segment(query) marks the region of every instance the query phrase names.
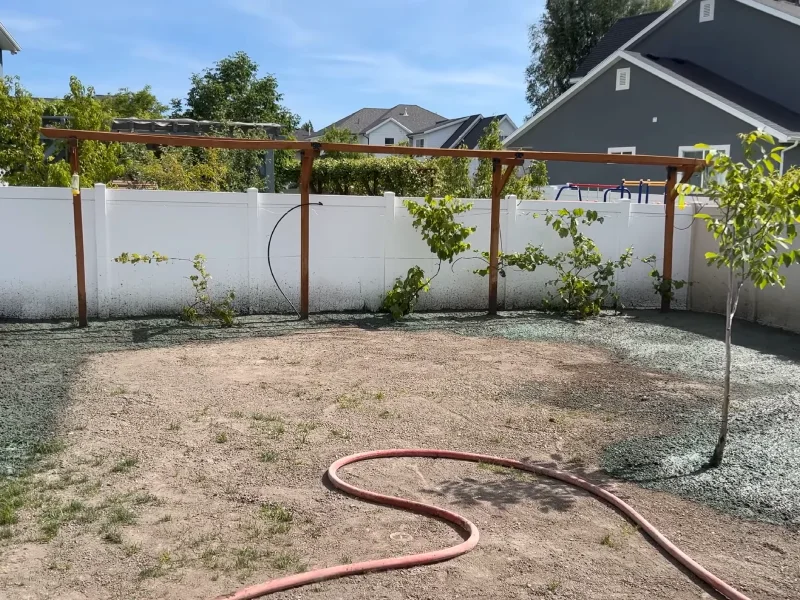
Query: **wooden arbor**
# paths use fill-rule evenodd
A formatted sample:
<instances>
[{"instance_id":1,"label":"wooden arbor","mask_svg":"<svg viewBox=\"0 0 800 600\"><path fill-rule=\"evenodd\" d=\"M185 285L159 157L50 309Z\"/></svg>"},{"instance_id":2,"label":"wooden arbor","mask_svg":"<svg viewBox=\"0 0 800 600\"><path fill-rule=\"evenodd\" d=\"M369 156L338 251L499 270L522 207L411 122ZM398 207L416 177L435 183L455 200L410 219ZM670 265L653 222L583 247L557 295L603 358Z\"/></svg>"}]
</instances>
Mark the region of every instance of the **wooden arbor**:
<instances>
[{"instance_id":1,"label":"wooden arbor","mask_svg":"<svg viewBox=\"0 0 800 600\"><path fill-rule=\"evenodd\" d=\"M293 150L301 152L301 172L299 186L301 199L300 290L300 314L307 319L309 312L309 296L310 182L314 159L323 151L358 153L489 159L493 161L492 182L488 312L492 315L497 313L498 270L500 223L500 201L503 190L513 170L526 159L544 161L579 162L649 166L660 166L667 169L667 182L665 190L666 217L665 221L663 278L668 281L672 278L673 235L677 172L683 172L682 182L687 182L693 173L706 167L704 160L664 156L529 151L422 148L398 146L370 146L354 144L242 139L218 137L177 137L162 135L43 128L40 133L47 138L68 140L70 148L70 161L73 174L79 173L78 140L170 146L180 146L248 150ZM80 188L73 191L73 202L76 249L79 325L84 328L88 323L87 315ZM662 310L669 310L669 298L662 300Z\"/></svg>"}]
</instances>

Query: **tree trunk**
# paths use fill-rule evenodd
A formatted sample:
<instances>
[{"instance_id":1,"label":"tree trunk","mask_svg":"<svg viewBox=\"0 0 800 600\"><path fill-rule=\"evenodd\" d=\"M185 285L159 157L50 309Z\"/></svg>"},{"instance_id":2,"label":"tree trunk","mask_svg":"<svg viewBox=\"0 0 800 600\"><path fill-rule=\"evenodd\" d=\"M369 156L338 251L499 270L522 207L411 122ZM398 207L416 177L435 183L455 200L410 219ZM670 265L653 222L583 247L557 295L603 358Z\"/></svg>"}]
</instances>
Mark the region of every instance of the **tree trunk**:
<instances>
[{"instance_id":1,"label":"tree trunk","mask_svg":"<svg viewBox=\"0 0 800 600\"><path fill-rule=\"evenodd\" d=\"M722 462L727 440L729 415L730 395L731 363L731 344L732 322L737 307L741 284L734 288L734 277L733 268L729 267L728 290L726 304L725 356L725 366L723 396L723 402L721 414L721 423L719 437L708 467L718 467Z\"/></svg>"}]
</instances>

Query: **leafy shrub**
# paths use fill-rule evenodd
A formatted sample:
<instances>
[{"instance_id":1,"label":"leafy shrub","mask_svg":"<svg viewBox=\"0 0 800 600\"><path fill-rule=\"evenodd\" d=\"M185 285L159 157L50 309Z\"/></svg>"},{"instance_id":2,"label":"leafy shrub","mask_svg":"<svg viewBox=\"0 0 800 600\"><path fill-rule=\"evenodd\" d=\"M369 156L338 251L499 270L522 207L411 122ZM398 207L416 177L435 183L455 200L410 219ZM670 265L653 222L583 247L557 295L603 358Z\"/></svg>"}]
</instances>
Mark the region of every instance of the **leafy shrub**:
<instances>
[{"instance_id":1,"label":"leafy shrub","mask_svg":"<svg viewBox=\"0 0 800 600\"><path fill-rule=\"evenodd\" d=\"M545 222L563 238L570 237L573 249L550 256L546 254L542 245L536 246L528 245L524 252L500 254L500 271L503 275L507 266L533 272L538 266L546 265L555 269L558 278L547 282L545 286L555 288L554 292L549 293L544 307L549 310L567 313L576 318L581 319L597 315L610 301L616 310L619 305L619 297L614 288L616 272L630 266L632 261L632 248L626 249L619 259L603 261L602 256L593 240L578 230L579 225L588 226L596 222L601 224L604 219L595 211L578 208L571 211L564 209L546 215ZM488 267L474 271L483 276L489 273ZM488 253L484 252L481 257L488 263Z\"/></svg>"},{"instance_id":2,"label":"leafy shrub","mask_svg":"<svg viewBox=\"0 0 800 600\"><path fill-rule=\"evenodd\" d=\"M399 320L403 317L413 312L414 308L419 297L420 292L424 291L428 291L430 280L425 277L424 271L420 267L415 265L409 269L407 276L403 279L397 278L393 287L385 296L382 306L383 310L389 312L394 320Z\"/></svg>"}]
</instances>

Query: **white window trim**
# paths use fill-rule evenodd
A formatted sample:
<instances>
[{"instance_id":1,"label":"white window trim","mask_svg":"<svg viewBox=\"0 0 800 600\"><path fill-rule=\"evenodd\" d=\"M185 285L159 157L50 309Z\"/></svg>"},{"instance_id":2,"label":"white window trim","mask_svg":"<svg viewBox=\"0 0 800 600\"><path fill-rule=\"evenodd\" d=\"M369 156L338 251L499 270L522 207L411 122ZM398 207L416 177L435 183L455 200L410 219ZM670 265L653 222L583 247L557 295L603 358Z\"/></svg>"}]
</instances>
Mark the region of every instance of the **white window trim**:
<instances>
[{"instance_id":1,"label":"white window trim","mask_svg":"<svg viewBox=\"0 0 800 600\"><path fill-rule=\"evenodd\" d=\"M631 67L625 67L623 68L618 68L616 71L616 83L615 87L616 91L622 91L630 89ZM621 78L624 74L625 79L625 83L624 85L620 83Z\"/></svg>"},{"instance_id":2,"label":"white window trim","mask_svg":"<svg viewBox=\"0 0 800 600\"><path fill-rule=\"evenodd\" d=\"M415 147L424 148L425 146L424 141L425 143L425 138L419 138L414 140L414 145Z\"/></svg>"},{"instance_id":3,"label":"white window trim","mask_svg":"<svg viewBox=\"0 0 800 600\"><path fill-rule=\"evenodd\" d=\"M608 147L608 154L629 154L636 155L636 147Z\"/></svg>"},{"instance_id":4,"label":"white window trim","mask_svg":"<svg viewBox=\"0 0 800 600\"><path fill-rule=\"evenodd\" d=\"M678 146L678 157L684 157L687 152L695 153L712 149L730 156L731 148L731 144L725 144L721 145L708 145L708 148L698 148L694 146ZM701 188L705 183L705 179L707 174L707 170L703 170L701 173ZM678 180L682 179L683 175L683 172L678 172Z\"/></svg>"},{"instance_id":5,"label":"white window trim","mask_svg":"<svg viewBox=\"0 0 800 600\"><path fill-rule=\"evenodd\" d=\"M384 137L384 144L382 145L396 145L396 139L397 138L385 136L387 137ZM393 140L391 144L387 143L387 139L388 141L389 139Z\"/></svg>"},{"instance_id":6,"label":"white window trim","mask_svg":"<svg viewBox=\"0 0 800 600\"><path fill-rule=\"evenodd\" d=\"M699 4L699 21L700 23L713 21L715 14L715 0L702 0ZM704 7L706 5L710 6L709 17L704 17L703 13Z\"/></svg>"}]
</instances>

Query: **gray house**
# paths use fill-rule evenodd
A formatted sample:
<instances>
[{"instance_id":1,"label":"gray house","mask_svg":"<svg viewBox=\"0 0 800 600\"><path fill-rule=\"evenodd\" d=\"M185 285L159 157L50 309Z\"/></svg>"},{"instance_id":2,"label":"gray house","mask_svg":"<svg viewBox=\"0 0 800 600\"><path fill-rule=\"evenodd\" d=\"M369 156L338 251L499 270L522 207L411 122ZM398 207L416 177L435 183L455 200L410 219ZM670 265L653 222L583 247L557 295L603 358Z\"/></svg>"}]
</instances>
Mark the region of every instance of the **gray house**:
<instances>
[{"instance_id":1,"label":"gray house","mask_svg":"<svg viewBox=\"0 0 800 600\"><path fill-rule=\"evenodd\" d=\"M3 69L4 53L9 53L14 54L18 53L21 49L20 47L5 27L0 22L0 77L4 76Z\"/></svg>"},{"instance_id":2,"label":"gray house","mask_svg":"<svg viewBox=\"0 0 800 600\"><path fill-rule=\"evenodd\" d=\"M701 157L705 152L692 147L697 143L706 143L741 160L742 156L737 133L760 129L769 133L784 147L784 168L800 164L800 5L780 0L682 0L665 12L620 20L596 46L573 76L574 85L506 139L506 148L558 151L670 155ZM619 183L621 179L665 179L665 169L655 167L549 162L548 169L551 183ZM698 181L707 176L698 173Z\"/></svg>"}]
</instances>

